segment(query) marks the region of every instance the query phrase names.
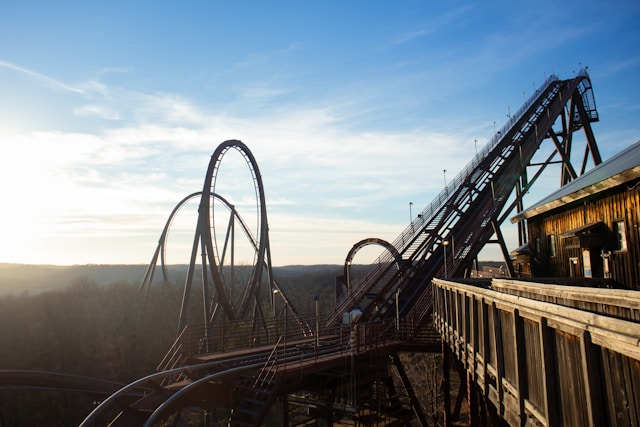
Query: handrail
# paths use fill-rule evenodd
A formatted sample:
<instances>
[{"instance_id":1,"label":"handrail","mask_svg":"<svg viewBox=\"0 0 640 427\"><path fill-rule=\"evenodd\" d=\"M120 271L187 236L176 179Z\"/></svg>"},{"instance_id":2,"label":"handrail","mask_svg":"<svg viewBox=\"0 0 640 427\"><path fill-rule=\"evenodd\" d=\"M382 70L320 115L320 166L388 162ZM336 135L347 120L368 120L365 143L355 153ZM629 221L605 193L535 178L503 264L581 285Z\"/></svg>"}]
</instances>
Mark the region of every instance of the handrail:
<instances>
[{"instance_id":1,"label":"handrail","mask_svg":"<svg viewBox=\"0 0 640 427\"><path fill-rule=\"evenodd\" d=\"M609 316L634 320L640 318L640 293L632 290L620 289L589 288L578 285L539 283L534 280L529 281L509 279L502 279L494 278L491 283L491 288L496 291L527 298L559 304L596 312ZM611 311L612 306L616 308L615 312Z\"/></svg>"},{"instance_id":2,"label":"handrail","mask_svg":"<svg viewBox=\"0 0 640 427\"><path fill-rule=\"evenodd\" d=\"M177 361L181 358L182 354L182 345L183 337L190 326L187 324L176 338L163 358L159 363L155 371L163 371L168 369L173 368L177 365Z\"/></svg>"},{"instance_id":3,"label":"handrail","mask_svg":"<svg viewBox=\"0 0 640 427\"><path fill-rule=\"evenodd\" d=\"M525 103L519 108L490 140L472 159L445 187L435 198L416 218L412 218L411 222L391 244L403 255L403 259L408 260L406 253L421 235L423 240L428 238L427 234L422 232L427 223L434 220L436 214L442 211L442 207L454 196L467 178L489 154L503 139L513 127L521 121L532 106L539 102L542 94L546 93L551 86L560 79L555 75L551 75L545 81ZM342 311L348 308L361 298L363 294L383 273L383 267L394 261L393 255L385 251L375 260L363 274L354 281L348 293L344 295L342 300L337 303L332 313L331 320L335 321ZM440 238L445 239L447 235L441 235Z\"/></svg>"},{"instance_id":4,"label":"handrail","mask_svg":"<svg viewBox=\"0 0 640 427\"><path fill-rule=\"evenodd\" d=\"M254 391L259 385L264 384L267 380L267 375L272 367L276 367L275 371L277 371L278 353L278 349L281 342L287 339L281 335L277 342L274 346L272 351L264 365L259 374L256 378L253 385ZM273 378L277 372L275 372L268 378ZM285 351L286 353L286 346Z\"/></svg>"}]
</instances>

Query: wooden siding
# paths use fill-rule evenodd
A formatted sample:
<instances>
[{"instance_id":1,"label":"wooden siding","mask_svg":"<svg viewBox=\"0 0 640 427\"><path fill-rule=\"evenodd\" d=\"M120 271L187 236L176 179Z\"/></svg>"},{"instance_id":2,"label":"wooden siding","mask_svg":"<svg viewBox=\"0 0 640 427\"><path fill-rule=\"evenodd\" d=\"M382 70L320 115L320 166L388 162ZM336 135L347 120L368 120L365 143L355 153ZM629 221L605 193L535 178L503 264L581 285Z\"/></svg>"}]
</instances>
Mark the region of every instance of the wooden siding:
<instances>
[{"instance_id":1,"label":"wooden siding","mask_svg":"<svg viewBox=\"0 0 640 427\"><path fill-rule=\"evenodd\" d=\"M433 279L434 324L455 356L463 365L485 398L492 402L501 417L513 426L623 426L640 425L640 323L614 318L569 307L449 281ZM616 290L599 289L603 295ZM469 322L460 322L465 316Z\"/></svg>"},{"instance_id":2,"label":"wooden siding","mask_svg":"<svg viewBox=\"0 0 640 427\"><path fill-rule=\"evenodd\" d=\"M531 268L534 277L571 277L570 258L577 260L576 277L584 277L582 248L590 249L594 278L610 277L630 289L640 290L640 180L636 180L606 192L595 194L590 197L529 219L528 224L530 247L532 254ZM589 245L580 247L576 242L577 237L563 237L563 234L580 227L598 222L602 222L603 228ZM614 223L623 220L626 232L627 248L619 251ZM604 272L601 250L609 257L609 273ZM555 236L555 257L550 246L549 236Z\"/></svg>"}]
</instances>

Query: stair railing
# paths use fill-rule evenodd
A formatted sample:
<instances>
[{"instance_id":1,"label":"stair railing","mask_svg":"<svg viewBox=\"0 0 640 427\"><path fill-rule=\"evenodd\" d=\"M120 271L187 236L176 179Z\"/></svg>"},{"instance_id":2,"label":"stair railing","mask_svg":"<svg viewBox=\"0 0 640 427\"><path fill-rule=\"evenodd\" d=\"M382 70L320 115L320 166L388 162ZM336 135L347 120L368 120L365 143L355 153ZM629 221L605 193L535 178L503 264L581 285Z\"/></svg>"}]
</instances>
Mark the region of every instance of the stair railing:
<instances>
[{"instance_id":1,"label":"stair railing","mask_svg":"<svg viewBox=\"0 0 640 427\"><path fill-rule=\"evenodd\" d=\"M284 340L283 358L286 363L286 338L283 334L278 340L263 367L257 376L253 384L252 390L256 390L265 384L267 384L273 380L278 372L279 350L280 345Z\"/></svg>"}]
</instances>

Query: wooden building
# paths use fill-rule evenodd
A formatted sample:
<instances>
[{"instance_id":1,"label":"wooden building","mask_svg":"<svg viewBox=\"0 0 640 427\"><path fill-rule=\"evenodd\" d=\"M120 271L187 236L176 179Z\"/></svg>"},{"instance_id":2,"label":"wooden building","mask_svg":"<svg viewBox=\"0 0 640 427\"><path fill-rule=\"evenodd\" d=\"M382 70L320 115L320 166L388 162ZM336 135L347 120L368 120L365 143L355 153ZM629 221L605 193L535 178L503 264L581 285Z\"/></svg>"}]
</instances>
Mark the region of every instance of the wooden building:
<instances>
[{"instance_id":1,"label":"wooden building","mask_svg":"<svg viewBox=\"0 0 640 427\"><path fill-rule=\"evenodd\" d=\"M534 277L544 277L612 279L621 287L640 290L640 140L621 152L582 175L526 210L517 214L511 222L526 221L528 233L528 251L530 275ZM519 266L515 271L522 271L523 257L520 251L515 258Z\"/></svg>"}]
</instances>

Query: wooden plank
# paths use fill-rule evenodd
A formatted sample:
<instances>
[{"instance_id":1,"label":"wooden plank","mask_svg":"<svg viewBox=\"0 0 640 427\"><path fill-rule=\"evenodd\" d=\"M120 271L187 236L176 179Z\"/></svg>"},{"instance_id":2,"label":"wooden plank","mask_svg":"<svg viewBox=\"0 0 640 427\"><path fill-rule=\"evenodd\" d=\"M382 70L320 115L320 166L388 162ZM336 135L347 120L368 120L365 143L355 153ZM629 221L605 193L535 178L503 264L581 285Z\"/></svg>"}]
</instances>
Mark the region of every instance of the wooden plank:
<instances>
[{"instance_id":1,"label":"wooden plank","mask_svg":"<svg viewBox=\"0 0 640 427\"><path fill-rule=\"evenodd\" d=\"M619 377L619 373L617 369L614 368L620 363L610 359L619 359L621 355L614 353L604 348L601 351L601 356L603 373L603 384L604 390L607 396L606 400L608 419L611 425L624 425L619 417L623 410L619 406L620 399L618 395L619 393L619 389L616 385L620 382L615 378Z\"/></svg>"},{"instance_id":2,"label":"wooden plank","mask_svg":"<svg viewBox=\"0 0 640 427\"><path fill-rule=\"evenodd\" d=\"M525 413L527 416L527 426L536 426L551 427L545 415L539 411L539 408L528 400L525 400Z\"/></svg>"},{"instance_id":3,"label":"wooden plank","mask_svg":"<svg viewBox=\"0 0 640 427\"><path fill-rule=\"evenodd\" d=\"M467 346L468 355L467 366L471 368L472 373L475 373L476 369L476 355L478 351L478 332L477 327L479 318L478 307L478 302L474 295L470 295L469 329L469 343Z\"/></svg>"},{"instance_id":4,"label":"wooden plank","mask_svg":"<svg viewBox=\"0 0 640 427\"><path fill-rule=\"evenodd\" d=\"M584 386L585 387L586 407L589 425L594 427L603 426L605 418L603 405L604 401L604 397L602 391L601 367L597 357L597 348L592 344L589 332L585 331L580 338L581 361Z\"/></svg>"},{"instance_id":5,"label":"wooden plank","mask_svg":"<svg viewBox=\"0 0 640 427\"><path fill-rule=\"evenodd\" d=\"M491 347L489 329L489 310L487 305L483 300L481 305L482 327L483 332L482 333L482 359L484 378L484 385L483 394L488 397L489 381L489 376L487 370L490 360L491 356L490 351Z\"/></svg>"},{"instance_id":6,"label":"wooden plank","mask_svg":"<svg viewBox=\"0 0 640 427\"><path fill-rule=\"evenodd\" d=\"M515 372L515 384L517 388L516 393L516 398L518 401L518 416L520 420L520 425L525 425L525 413L524 409L525 399L528 395L527 390L527 373L530 369L527 365L525 347L524 330L523 322L518 313L518 309L513 312L513 327L512 332L515 345L515 353L514 351L516 369Z\"/></svg>"},{"instance_id":7,"label":"wooden plank","mask_svg":"<svg viewBox=\"0 0 640 427\"><path fill-rule=\"evenodd\" d=\"M635 396L635 412L631 420L631 424L636 425L640 425L640 361L629 359L628 361L630 370L631 372L630 377L631 385L632 383L633 396Z\"/></svg>"},{"instance_id":8,"label":"wooden plank","mask_svg":"<svg viewBox=\"0 0 640 427\"><path fill-rule=\"evenodd\" d=\"M624 381L622 386L625 396L629 396L631 398L626 399L627 407L626 413L627 417L626 421L627 425L640 425L640 402L638 401L640 396L640 362L630 359L626 357L622 357L622 377Z\"/></svg>"},{"instance_id":9,"label":"wooden plank","mask_svg":"<svg viewBox=\"0 0 640 427\"><path fill-rule=\"evenodd\" d=\"M494 302L491 306L491 316L493 320L494 340L494 345L492 349L495 355L496 365L496 387L498 395L498 403L497 407L499 415L504 415L504 408L503 404L504 398L503 381L505 369L504 364L504 358L502 336L502 331L499 313L499 311Z\"/></svg>"},{"instance_id":10,"label":"wooden plank","mask_svg":"<svg viewBox=\"0 0 640 427\"><path fill-rule=\"evenodd\" d=\"M539 328L542 357L542 368L543 390L545 402L545 412L548 425L559 425L558 408L557 375L557 366L555 360L554 331L547 326L546 319L542 319Z\"/></svg>"},{"instance_id":11,"label":"wooden plank","mask_svg":"<svg viewBox=\"0 0 640 427\"><path fill-rule=\"evenodd\" d=\"M504 292L509 291L526 293L543 297L561 298L567 300L588 302L627 308L632 309L640 309L640 296L637 291L631 290L592 288L587 287L556 285L528 282L511 279L506 279L496 278L492 280L491 288Z\"/></svg>"}]
</instances>

